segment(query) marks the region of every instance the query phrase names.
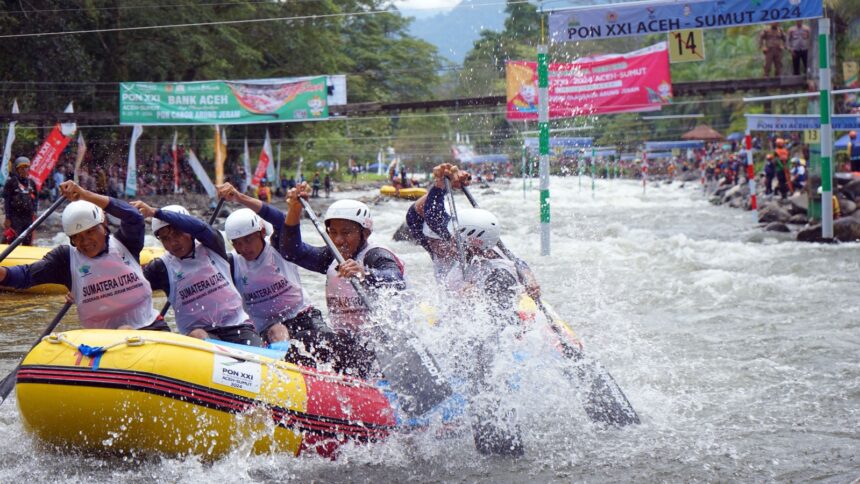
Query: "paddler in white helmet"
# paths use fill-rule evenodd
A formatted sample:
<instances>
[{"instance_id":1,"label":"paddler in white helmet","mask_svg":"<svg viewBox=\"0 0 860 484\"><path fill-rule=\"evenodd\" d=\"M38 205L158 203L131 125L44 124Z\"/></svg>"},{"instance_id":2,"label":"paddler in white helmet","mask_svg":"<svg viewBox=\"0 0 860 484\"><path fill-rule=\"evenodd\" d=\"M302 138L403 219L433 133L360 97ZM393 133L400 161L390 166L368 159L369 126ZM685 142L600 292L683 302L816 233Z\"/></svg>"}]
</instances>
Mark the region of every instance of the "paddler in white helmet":
<instances>
[{"instance_id":1,"label":"paddler in white helmet","mask_svg":"<svg viewBox=\"0 0 860 484\"><path fill-rule=\"evenodd\" d=\"M190 215L183 206L172 205L156 209L141 201L130 202L143 216L152 218L152 230L168 253L149 263L143 272L155 289L162 289L173 307L177 328L182 334L201 339L216 339L234 343L262 347L262 341L244 310L241 297L233 284L224 241L220 233L205 222Z\"/></svg>"},{"instance_id":2,"label":"paddler in white helmet","mask_svg":"<svg viewBox=\"0 0 860 484\"><path fill-rule=\"evenodd\" d=\"M5 268L0 266L0 284L22 289L41 284L61 284L69 289L71 298L76 305L81 326L85 328L170 330L153 308L151 286L144 276L138 259L144 244L145 220L136 210L124 201L91 192L69 180L59 185L61 195L71 201L64 209L62 215L63 231L69 236L70 244L56 247L41 260L31 264ZM105 217L105 212L119 219L121 225L114 235L110 232Z\"/></svg>"},{"instance_id":3,"label":"paddler in white helmet","mask_svg":"<svg viewBox=\"0 0 860 484\"><path fill-rule=\"evenodd\" d=\"M336 332L349 336L362 336L370 314L350 283L350 278L357 278L371 298L376 298L384 290L400 291L406 288L404 266L400 259L389 249L368 240L372 232L373 222L370 209L361 201L345 199L336 201L329 206L324 217L327 232L345 262L339 265L334 255L326 246L318 247L310 246L302 241L300 224L303 208L299 198L308 198L310 191L307 183L302 183L289 191L287 197L288 211L279 250L286 258L302 268L326 275L326 299L329 312L329 321ZM359 372L366 371L370 356L356 353L353 365Z\"/></svg>"},{"instance_id":4,"label":"paddler in white helmet","mask_svg":"<svg viewBox=\"0 0 860 484\"><path fill-rule=\"evenodd\" d=\"M326 324L319 309L312 305L302 285L297 266L283 257L273 245L277 245L286 219L285 213L269 204L242 193L228 182L217 186L219 198L246 206L229 214L225 222L225 233L235 249L231 252L233 281L243 299L245 311L249 314L258 332L271 347L290 340L300 342L304 348L287 354L288 361L310 365L316 364L314 360L331 361L336 369L340 369L338 353L341 343L335 334ZM311 360L297 358L306 351L312 356Z\"/></svg>"},{"instance_id":5,"label":"paddler in white helmet","mask_svg":"<svg viewBox=\"0 0 860 484\"><path fill-rule=\"evenodd\" d=\"M443 163L433 168L434 184L426 196L416 202L407 214L407 224L412 235L431 256L438 282L453 284L455 292L462 289L462 273L456 241L452 235L453 223L445 205L447 193L445 178L451 180L452 188L468 186L471 178L468 173L451 164ZM486 210L467 208L458 209L462 221L460 225L467 263L467 273L472 284L476 283L478 274L487 272L492 265L503 272L484 274L484 279L491 277L480 284L495 288L493 296L501 296L506 307L513 293L511 288L518 282L524 286L527 293L533 297L540 297L540 287L528 265L523 260L509 261L497 246L500 235L500 226L496 217ZM514 282L505 276L513 266ZM467 226L474 226L478 230L461 230Z\"/></svg>"}]
</instances>

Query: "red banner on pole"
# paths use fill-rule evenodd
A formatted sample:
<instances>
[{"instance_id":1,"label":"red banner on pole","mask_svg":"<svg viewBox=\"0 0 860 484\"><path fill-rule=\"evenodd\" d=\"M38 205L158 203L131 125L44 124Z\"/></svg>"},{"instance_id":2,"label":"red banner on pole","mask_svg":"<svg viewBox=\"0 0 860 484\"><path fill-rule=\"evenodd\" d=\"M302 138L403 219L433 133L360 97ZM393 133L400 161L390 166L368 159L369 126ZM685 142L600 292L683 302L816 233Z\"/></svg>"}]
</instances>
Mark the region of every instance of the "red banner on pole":
<instances>
[{"instance_id":1,"label":"red banner on pole","mask_svg":"<svg viewBox=\"0 0 860 484\"><path fill-rule=\"evenodd\" d=\"M573 63L554 63L549 65L549 114L551 119L597 114L659 110L662 105L671 103L672 91L667 46L665 41L646 48L625 54L617 54L581 59ZM507 102L507 120L538 120L537 63L521 61L509 61L506 66Z\"/></svg>"},{"instance_id":2,"label":"red banner on pole","mask_svg":"<svg viewBox=\"0 0 860 484\"><path fill-rule=\"evenodd\" d=\"M32 162L29 173L29 178L34 181L39 191L56 164L59 156L72 138L63 135L60 124L57 124L37 152Z\"/></svg>"},{"instance_id":3,"label":"red banner on pole","mask_svg":"<svg viewBox=\"0 0 860 484\"><path fill-rule=\"evenodd\" d=\"M252 180L252 186L256 188L260 186L261 181L266 177L268 167L272 160L272 149L268 131L267 129L263 148L260 155L259 161Z\"/></svg>"}]
</instances>

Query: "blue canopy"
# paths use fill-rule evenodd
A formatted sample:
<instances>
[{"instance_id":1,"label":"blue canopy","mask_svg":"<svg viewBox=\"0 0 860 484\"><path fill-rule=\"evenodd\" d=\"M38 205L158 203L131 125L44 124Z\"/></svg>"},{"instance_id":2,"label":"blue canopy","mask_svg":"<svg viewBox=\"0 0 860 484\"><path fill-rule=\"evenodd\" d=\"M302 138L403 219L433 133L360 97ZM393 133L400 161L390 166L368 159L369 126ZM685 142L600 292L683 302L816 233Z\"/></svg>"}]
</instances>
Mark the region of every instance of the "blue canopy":
<instances>
[{"instance_id":1,"label":"blue canopy","mask_svg":"<svg viewBox=\"0 0 860 484\"><path fill-rule=\"evenodd\" d=\"M376 171L379 169L380 165L382 166L383 170L387 169L388 164L386 163L381 164L378 162L376 162L369 165L368 164L367 170L370 171Z\"/></svg>"},{"instance_id":2,"label":"blue canopy","mask_svg":"<svg viewBox=\"0 0 860 484\"><path fill-rule=\"evenodd\" d=\"M647 152L647 158L649 159L653 159L672 158L672 155L673 156L671 152L649 152L651 151Z\"/></svg>"},{"instance_id":3,"label":"blue canopy","mask_svg":"<svg viewBox=\"0 0 860 484\"><path fill-rule=\"evenodd\" d=\"M559 147L566 147L570 148L574 147L579 148L584 148L591 147L593 142L593 138L583 137L550 137L550 148ZM539 148L539 138L525 138L524 142L527 148L533 151Z\"/></svg>"},{"instance_id":4,"label":"blue canopy","mask_svg":"<svg viewBox=\"0 0 860 484\"><path fill-rule=\"evenodd\" d=\"M660 141L658 142L645 142L645 149L648 151L662 151L676 149L689 149L704 148L704 141Z\"/></svg>"},{"instance_id":5,"label":"blue canopy","mask_svg":"<svg viewBox=\"0 0 860 484\"><path fill-rule=\"evenodd\" d=\"M848 134L845 134L834 143L834 149L843 150L844 150L848 148L849 140L850 139Z\"/></svg>"},{"instance_id":6,"label":"blue canopy","mask_svg":"<svg viewBox=\"0 0 860 484\"><path fill-rule=\"evenodd\" d=\"M738 132L734 132L730 134L725 138L729 141L742 141L745 135L742 133Z\"/></svg>"},{"instance_id":7,"label":"blue canopy","mask_svg":"<svg viewBox=\"0 0 860 484\"><path fill-rule=\"evenodd\" d=\"M318 168L324 168L329 170L333 170L336 166L336 162L332 161L317 161L314 165Z\"/></svg>"},{"instance_id":8,"label":"blue canopy","mask_svg":"<svg viewBox=\"0 0 860 484\"><path fill-rule=\"evenodd\" d=\"M467 161L462 162L465 164L496 163L501 164L509 163L509 159L507 155L501 154L488 154L486 155L476 155Z\"/></svg>"}]
</instances>

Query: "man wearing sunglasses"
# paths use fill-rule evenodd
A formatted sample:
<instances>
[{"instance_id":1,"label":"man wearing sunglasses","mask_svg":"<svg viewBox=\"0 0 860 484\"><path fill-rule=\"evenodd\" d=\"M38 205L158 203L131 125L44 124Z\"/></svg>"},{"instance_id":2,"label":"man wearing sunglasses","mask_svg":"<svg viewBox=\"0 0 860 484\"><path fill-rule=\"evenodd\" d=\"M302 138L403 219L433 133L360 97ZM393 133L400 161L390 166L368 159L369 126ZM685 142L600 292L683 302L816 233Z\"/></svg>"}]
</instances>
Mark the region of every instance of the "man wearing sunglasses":
<instances>
[{"instance_id":1,"label":"man wearing sunglasses","mask_svg":"<svg viewBox=\"0 0 860 484\"><path fill-rule=\"evenodd\" d=\"M75 302L82 327L86 328L170 330L162 321L156 321L157 314L152 305L152 288L144 276L138 259L144 244L144 218L126 202L88 191L70 180L60 184L61 195L72 202L64 209L62 216L63 231L70 237L70 245L57 246L41 260L31 264L0 269L0 284L22 289L41 284L62 284L71 290L71 299ZM105 212L119 219L121 225L115 234L110 233L105 217Z\"/></svg>"}]
</instances>

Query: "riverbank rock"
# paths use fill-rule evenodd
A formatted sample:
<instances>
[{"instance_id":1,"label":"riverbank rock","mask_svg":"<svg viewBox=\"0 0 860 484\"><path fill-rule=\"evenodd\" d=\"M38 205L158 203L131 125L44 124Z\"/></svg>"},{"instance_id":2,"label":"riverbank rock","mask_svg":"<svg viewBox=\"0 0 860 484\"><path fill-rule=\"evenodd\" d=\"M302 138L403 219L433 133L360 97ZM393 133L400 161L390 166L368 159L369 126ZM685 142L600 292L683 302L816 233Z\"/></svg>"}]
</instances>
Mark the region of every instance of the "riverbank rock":
<instances>
[{"instance_id":1,"label":"riverbank rock","mask_svg":"<svg viewBox=\"0 0 860 484\"><path fill-rule=\"evenodd\" d=\"M860 240L860 220L853 217L843 217L834 221L833 225L834 239L843 242L852 242ZM821 224L816 224L800 231L797 236L797 241L816 242L831 242L821 237Z\"/></svg>"},{"instance_id":2,"label":"riverbank rock","mask_svg":"<svg viewBox=\"0 0 860 484\"><path fill-rule=\"evenodd\" d=\"M758 219L759 223L766 223L777 222L786 223L791 217L789 211L776 204L768 204L758 211Z\"/></svg>"},{"instance_id":3,"label":"riverbank rock","mask_svg":"<svg viewBox=\"0 0 860 484\"><path fill-rule=\"evenodd\" d=\"M840 211L843 216L852 214L856 212L857 208L857 204L850 200L843 198L838 198L840 207Z\"/></svg>"},{"instance_id":4,"label":"riverbank rock","mask_svg":"<svg viewBox=\"0 0 860 484\"><path fill-rule=\"evenodd\" d=\"M860 195L860 179L856 179L849 182L842 187L841 192L853 200L857 200Z\"/></svg>"},{"instance_id":5,"label":"riverbank rock","mask_svg":"<svg viewBox=\"0 0 860 484\"><path fill-rule=\"evenodd\" d=\"M845 242L851 242L860 240L860 220L852 217L844 217L834 221L833 225L834 237L840 241Z\"/></svg>"},{"instance_id":6,"label":"riverbank rock","mask_svg":"<svg viewBox=\"0 0 860 484\"><path fill-rule=\"evenodd\" d=\"M804 225L809 222L805 214L796 214L791 216L787 223L791 224L800 225Z\"/></svg>"},{"instance_id":7,"label":"riverbank rock","mask_svg":"<svg viewBox=\"0 0 860 484\"><path fill-rule=\"evenodd\" d=\"M781 232L786 233L791 232L789 228L786 224L779 222L773 222L765 226L764 230L770 232Z\"/></svg>"},{"instance_id":8,"label":"riverbank rock","mask_svg":"<svg viewBox=\"0 0 860 484\"><path fill-rule=\"evenodd\" d=\"M683 182L688 182L693 181L700 180L701 176L700 173L695 172L691 170L689 170L681 173L680 180Z\"/></svg>"},{"instance_id":9,"label":"riverbank rock","mask_svg":"<svg viewBox=\"0 0 860 484\"><path fill-rule=\"evenodd\" d=\"M792 215L799 214L806 214L808 205L808 196L804 193L792 195L789 199L789 211Z\"/></svg>"}]
</instances>

